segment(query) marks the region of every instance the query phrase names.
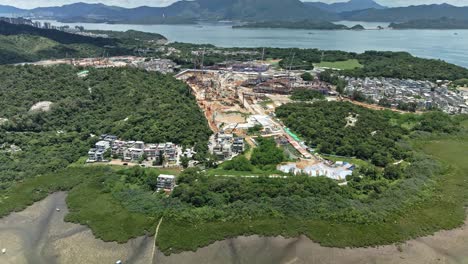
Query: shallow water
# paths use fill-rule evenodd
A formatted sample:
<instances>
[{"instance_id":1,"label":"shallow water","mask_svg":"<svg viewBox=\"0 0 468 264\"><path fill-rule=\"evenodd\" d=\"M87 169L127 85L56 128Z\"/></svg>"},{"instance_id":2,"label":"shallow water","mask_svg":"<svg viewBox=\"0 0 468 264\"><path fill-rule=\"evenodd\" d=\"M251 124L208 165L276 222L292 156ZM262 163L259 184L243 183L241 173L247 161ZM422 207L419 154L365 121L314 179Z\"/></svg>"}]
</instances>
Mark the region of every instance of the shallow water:
<instances>
[{"instance_id":1,"label":"shallow water","mask_svg":"<svg viewBox=\"0 0 468 264\"><path fill-rule=\"evenodd\" d=\"M231 24L226 23L193 25L141 25L81 23L70 23L64 24L52 21L55 26L66 25L82 25L87 29L96 29L124 31L130 29L162 34L172 41L192 43L207 43L222 47L273 47L288 48L292 47L303 48L315 48L331 50L341 50L355 52L362 52L369 50L406 51L420 57L440 59L463 66L468 67L468 30L370 30L360 31L338 30L302 30L280 29L233 29ZM340 21L339 23L349 25L361 24L367 28L372 29L380 25L387 27L388 23L369 22Z\"/></svg>"}]
</instances>

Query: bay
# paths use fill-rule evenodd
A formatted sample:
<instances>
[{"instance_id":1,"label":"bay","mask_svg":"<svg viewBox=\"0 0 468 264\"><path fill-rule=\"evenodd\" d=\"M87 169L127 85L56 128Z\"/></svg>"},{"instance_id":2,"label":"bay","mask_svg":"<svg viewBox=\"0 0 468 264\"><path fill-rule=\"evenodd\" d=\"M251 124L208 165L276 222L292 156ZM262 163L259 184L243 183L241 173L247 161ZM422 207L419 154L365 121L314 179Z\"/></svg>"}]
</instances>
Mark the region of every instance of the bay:
<instances>
[{"instance_id":1,"label":"bay","mask_svg":"<svg viewBox=\"0 0 468 264\"><path fill-rule=\"evenodd\" d=\"M336 22L350 26L357 24L361 24L370 30L357 31L343 30L304 30L282 29L233 29L231 23L225 23L189 25L139 25L117 24L83 23L62 23L51 21L53 25L59 26L66 25L73 27L77 25L83 26L87 29L94 29L124 31L131 29L142 31L162 34L172 42L182 42L200 44L211 44L221 47L255 47L302 48L315 48L329 50L340 50L360 53L368 50L391 51L405 51L419 57L439 59L462 66L468 67L468 30L393 30L389 29L375 30L379 25L386 27L389 23L345 21Z\"/></svg>"}]
</instances>

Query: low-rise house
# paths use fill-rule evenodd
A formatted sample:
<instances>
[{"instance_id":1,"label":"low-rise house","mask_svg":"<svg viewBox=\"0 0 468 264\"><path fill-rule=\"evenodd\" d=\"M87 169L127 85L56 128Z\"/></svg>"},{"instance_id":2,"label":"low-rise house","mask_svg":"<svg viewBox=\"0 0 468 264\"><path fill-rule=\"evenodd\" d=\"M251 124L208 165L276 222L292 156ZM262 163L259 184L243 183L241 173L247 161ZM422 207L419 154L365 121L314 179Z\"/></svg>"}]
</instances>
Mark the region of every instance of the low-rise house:
<instances>
[{"instance_id":1,"label":"low-rise house","mask_svg":"<svg viewBox=\"0 0 468 264\"><path fill-rule=\"evenodd\" d=\"M170 142L157 144L151 143L146 143L142 141L123 141L115 139L112 143L111 149L112 151L112 156L115 158L121 158L127 161L139 161L144 158L150 160L158 161L162 156L165 161L172 162L176 162L178 157L177 147L178 146Z\"/></svg>"},{"instance_id":2,"label":"low-rise house","mask_svg":"<svg viewBox=\"0 0 468 264\"><path fill-rule=\"evenodd\" d=\"M244 150L244 139L242 138L236 137L232 134L217 133L219 134L214 135L214 141L213 139L214 144L212 146L211 152L220 160L225 160L231 158L236 155L242 153Z\"/></svg>"},{"instance_id":3,"label":"low-rise house","mask_svg":"<svg viewBox=\"0 0 468 264\"><path fill-rule=\"evenodd\" d=\"M158 176L157 183L157 191L163 190L167 191L171 191L174 189L176 181L176 177L172 175L168 175L162 174Z\"/></svg>"},{"instance_id":4,"label":"low-rise house","mask_svg":"<svg viewBox=\"0 0 468 264\"><path fill-rule=\"evenodd\" d=\"M242 138L236 137L238 138L234 138L232 146L232 150L233 152L238 154L243 152L244 150L244 139Z\"/></svg>"},{"instance_id":5,"label":"low-rise house","mask_svg":"<svg viewBox=\"0 0 468 264\"><path fill-rule=\"evenodd\" d=\"M94 148L91 148L88 152L88 157L87 162L89 163L96 162L100 162L105 161L105 154L110 148L110 143L106 141L100 141L96 143Z\"/></svg>"}]
</instances>

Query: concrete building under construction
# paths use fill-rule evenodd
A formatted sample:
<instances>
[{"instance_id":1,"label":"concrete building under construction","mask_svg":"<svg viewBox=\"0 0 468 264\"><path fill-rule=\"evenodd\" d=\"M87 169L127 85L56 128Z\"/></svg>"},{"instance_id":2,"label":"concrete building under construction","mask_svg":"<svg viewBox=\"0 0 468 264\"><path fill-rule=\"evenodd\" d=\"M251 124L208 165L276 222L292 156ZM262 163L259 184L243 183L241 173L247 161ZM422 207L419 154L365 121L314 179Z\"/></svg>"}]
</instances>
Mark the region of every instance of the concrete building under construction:
<instances>
[{"instance_id":1,"label":"concrete building under construction","mask_svg":"<svg viewBox=\"0 0 468 264\"><path fill-rule=\"evenodd\" d=\"M319 80L315 80L310 82L303 81L302 79L292 77L286 78L271 78L264 81L261 80L244 82L247 84L255 84L253 88L253 92L257 93L278 94L288 95L297 90L315 90L319 91L325 95L328 95L331 90L332 92L331 86L328 84Z\"/></svg>"}]
</instances>

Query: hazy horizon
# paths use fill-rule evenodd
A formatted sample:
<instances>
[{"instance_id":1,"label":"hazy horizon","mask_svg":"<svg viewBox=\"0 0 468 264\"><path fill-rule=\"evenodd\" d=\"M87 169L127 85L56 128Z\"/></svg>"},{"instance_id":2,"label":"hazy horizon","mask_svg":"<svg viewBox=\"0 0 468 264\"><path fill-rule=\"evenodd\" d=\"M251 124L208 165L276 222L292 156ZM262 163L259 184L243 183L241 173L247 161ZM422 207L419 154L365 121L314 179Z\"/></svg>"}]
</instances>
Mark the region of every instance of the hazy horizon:
<instances>
[{"instance_id":1,"label":"hazy horizon","mask_svg":"<svg viewBox=\"0 0 468 264\"><path fill-rule=\"evenodd\" d=\"M0 0L0 5L6 5L28 9L40 7L60 6L79 2L90 3L100 3L108 5L112 5L130 8L142 6L147 6L160 7L167 6L179 0L106 0L99 1L95 0L25 0ZM446 3L458 6L468 6L468 0L397 0L375 0L379 4L391 7L415 5L432 4L439 4ZM348 2L345 0L322 0L321 2L329 3L344 2ZM309 0L304 2L319 2L317 1Z\"/></svg>"}]
</instances>

